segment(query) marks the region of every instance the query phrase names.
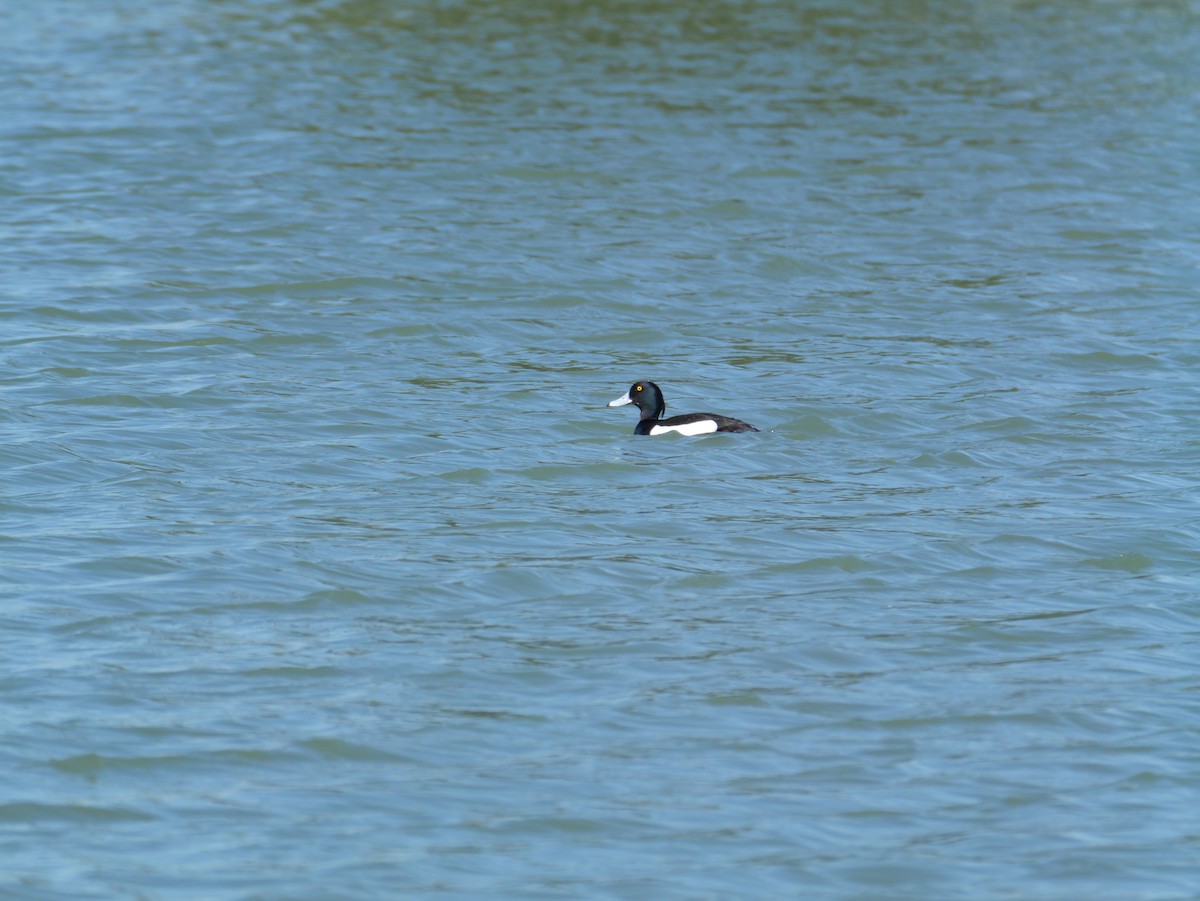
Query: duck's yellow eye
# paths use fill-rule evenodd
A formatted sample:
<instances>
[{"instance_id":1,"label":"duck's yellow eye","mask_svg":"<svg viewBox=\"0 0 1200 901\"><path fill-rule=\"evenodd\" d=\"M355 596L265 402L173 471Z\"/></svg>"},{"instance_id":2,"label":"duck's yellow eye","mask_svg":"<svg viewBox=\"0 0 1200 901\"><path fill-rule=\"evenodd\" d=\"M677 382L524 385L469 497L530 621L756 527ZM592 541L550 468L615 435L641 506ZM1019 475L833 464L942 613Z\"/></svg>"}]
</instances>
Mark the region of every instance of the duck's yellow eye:
<instances>
[{"instance_id":1,"label":"duck's yellow eye","mask_svg":"<svg viewBox=\"0 0 1200 901\"><path fill-rule=\"evenodd\" d=\"M639 385L635 386L635 388L636 392L640 392L643 390L643 386Z\"/></svg>"}]
</instances>

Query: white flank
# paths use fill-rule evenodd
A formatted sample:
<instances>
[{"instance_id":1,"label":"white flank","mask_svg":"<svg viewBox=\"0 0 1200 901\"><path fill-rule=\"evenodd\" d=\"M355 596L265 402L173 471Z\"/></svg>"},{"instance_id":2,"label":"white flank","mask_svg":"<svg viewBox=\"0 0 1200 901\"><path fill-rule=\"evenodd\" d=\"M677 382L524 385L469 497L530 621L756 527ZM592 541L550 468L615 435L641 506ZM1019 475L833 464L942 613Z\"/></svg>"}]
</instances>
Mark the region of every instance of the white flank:
<instances>
[{"instance_id":1,"label":"white flank","mask_svg":"<svg viewBox=\"0 0 1200 901\"><path fill-rule=\"evenodd\" d=\"M691 436L712 433L717 431L717 423L711 420L702 420L696 422L670 426L656 425L652 426L649 432L650 436L664 434L670 432L677 432L686 436Z\"/></svg>"},{"instance_id":2,"label":"white flank","mask_svg":"<svg viewBox=\"0 0 1200 901\"><path fill-rule=\"evenodd\" d=\"M612 407L617 407L633 403L628 393L610 402L607 406Z\"/></svg>"}]
</instances>

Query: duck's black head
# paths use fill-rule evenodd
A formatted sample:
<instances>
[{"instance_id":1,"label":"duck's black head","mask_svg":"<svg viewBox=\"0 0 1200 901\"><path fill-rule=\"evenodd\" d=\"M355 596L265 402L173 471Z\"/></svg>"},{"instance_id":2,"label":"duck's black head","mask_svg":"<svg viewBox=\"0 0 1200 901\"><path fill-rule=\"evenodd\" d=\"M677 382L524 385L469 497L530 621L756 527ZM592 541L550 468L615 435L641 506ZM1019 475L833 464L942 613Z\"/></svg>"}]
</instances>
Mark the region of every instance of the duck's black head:
<instances>
[{"instance_id":1,"label":"duck's black head","mask_svg":"<svg viewBox=\"0 0 1200 901\"><path fill-rule=\"evenodd\" d=\"M667 408L661 391L657 385L650 381L644 380L633 383L627 394L610 402L607 406L614 407L629 404L633 404L639 408L641 420L659 420Z\"/></svg>"}]
</instances>

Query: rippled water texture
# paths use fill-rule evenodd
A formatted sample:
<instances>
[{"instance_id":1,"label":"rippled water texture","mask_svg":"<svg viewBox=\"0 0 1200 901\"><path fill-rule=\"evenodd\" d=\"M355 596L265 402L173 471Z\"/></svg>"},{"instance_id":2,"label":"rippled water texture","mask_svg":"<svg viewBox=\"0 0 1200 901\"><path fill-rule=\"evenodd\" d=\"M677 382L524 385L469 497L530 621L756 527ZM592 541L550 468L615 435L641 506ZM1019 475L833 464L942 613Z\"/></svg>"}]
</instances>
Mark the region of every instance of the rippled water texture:
<instances>
[{"instance_id":1,"label":"rippled water texture","mask_svg":"<svg viewBox=\"0 0 1200 901\"><path fill-rule=\"evenodd\" d=\"M54 0L12 5L0 43L0 268L0 590L3 599L0 893L5 899L759 898L1186 899L1200 891L1200 560L1196 481L1200 231L1200 9L1195 2L634 2ZM604 407L637 377L658 381L674 414L710 410L754 422L759 434L636 439L632 409Z\"/></svg>"}]
</instances>

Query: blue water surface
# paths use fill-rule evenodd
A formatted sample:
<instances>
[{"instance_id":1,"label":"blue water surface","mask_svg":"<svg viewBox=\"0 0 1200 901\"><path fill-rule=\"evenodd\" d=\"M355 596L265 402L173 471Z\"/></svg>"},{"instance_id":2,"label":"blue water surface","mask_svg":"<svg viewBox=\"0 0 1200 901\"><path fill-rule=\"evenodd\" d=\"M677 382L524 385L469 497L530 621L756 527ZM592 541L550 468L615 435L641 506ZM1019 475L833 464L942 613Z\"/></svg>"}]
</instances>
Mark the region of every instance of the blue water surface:
<instances>
[{"instance_id":1,"label":"blue water surface","mask_svg":"<svg viewBox=\"0 0 1200 901\"><path fill-rule=\"evenodd\" d=\"M1196 375L1200 329L1200 10L1194 2L632 2L55 0L14 10L1 36L0 217L0 598L3 602L0 893L5 899L726 898L1189 899L1200 891L1200 548ZM639 377L662 384L671 412L713 411L754 422L759 434L636 438L632 409L604 406Z\"/></svg>"}]
</instances>

